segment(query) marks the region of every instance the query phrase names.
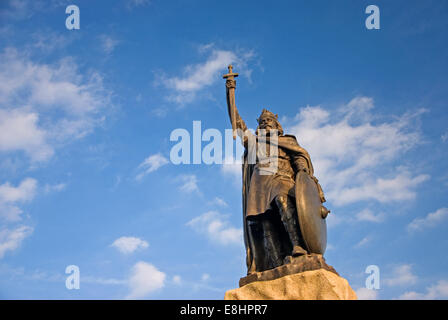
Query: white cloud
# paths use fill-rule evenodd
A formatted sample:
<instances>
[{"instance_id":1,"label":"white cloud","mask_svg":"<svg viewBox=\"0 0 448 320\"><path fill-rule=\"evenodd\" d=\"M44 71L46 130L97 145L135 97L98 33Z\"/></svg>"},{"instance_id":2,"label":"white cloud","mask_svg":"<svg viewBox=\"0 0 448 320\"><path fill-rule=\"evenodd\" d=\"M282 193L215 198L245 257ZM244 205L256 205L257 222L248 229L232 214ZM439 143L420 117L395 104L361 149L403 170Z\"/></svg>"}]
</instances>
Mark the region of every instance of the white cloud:
<instances>
[{"instance_id":1,"label":"white cloud","mask_svg":"<svg viewBox=\"0 0 448 320\"><path fill-rule=\"evenodd\" d=\"M228 205L225 200L219 197L215 197L215 198L207 204L211 205L215 205L221 207L227 207Z\"/></svg>"},{"instance_id":2,"label":"white cloud","mask_svg":"<svg viewBox=\"0 0 448 320\"><path fill-rule=\"evenodd\" d=\"M364 237L363 239L358 242L355 246L355 248L360 248L368 244L371 240L371 238L369 237Z\"/></svg>"},{"instance_id":3,"label":"white cloud","mask_svg":"<svg viewBox=\"0 0 448 320\"><path fill-rule=\"evenodd\" d=\"M200 193L199 186L198 188L197 181L197 177L194 175L181 175L179 178L180 182L181 180L181 185L179 188L180 191L187 193L197 192Z\"/></svg>"},{"instance_id":4,"label":"white cloud","mask_svg":"<svg viewBox=\"0 0 448 320\"><path fill-rule=\"evenodd\" d=\"M386 278L384 279L384 283L389 286L405 286L412 285L416 283L418 279L416 275L413 274L411 269L411 265L405 264L404 265L400 265L394 268L392 277Z\"/></svg>"},{"instance_id":5,"label":"white cloud","mask_svg":"<svg viewBox=\"0 0 448 320\"><path fill-rule=\"evenodd\" d=\"M186 224L197 232L205 235L212 241L219 244L224 245L236 244L239 245L243 243L243 233L241 228L236 228L231 226L228 220L228 217L219 213L215 211L209 211L199 216L194 218Z\"/></svg>"},{"instance_id":6,"label":"white cloud","mask_svg":"<svg viewBox=\"0 0 448 320\"><path fill-rule=\"evenodd\" d=\"M165 79L165 85L168 87L180 92L194 92L210 85L217 76L219 71L224 69L236 59L236 55L232 51L217 50L213 50L209 58L205 62L195 65L187 66L185 72L185 77L176 77Z\"/></svg>"},{"instance_id":7,"label":"white cloud","mask_svg":"<svg viewBox=\"0 0 448 320\"><path fill-rule=\"evenodd\" d=\"M358 288L360 289L356 290L356 293L358 300L374 300L378 299L378 291L376 290L364 288Z\"/></svg>"},{"instance_id":8,"label":"white cloud","mask_svg":"<svg viewBox=\"0 0 448 320\"><path fill-rule=\"evenodd\" d=\"M73 40L73 38L64 36L51 30L52 29L47 29L47 30L35 32L31 36L34 41L31 45L31 48L40 50L44 53L49 53L57 49L63 48Z\"/></svg>"},{"instance_id":9,"label":"white cloud","mask_svg":"<svg viewBox=\"0 0 448 320\"><path fill-rule=\"evenodd\" d=\"M166 274L160 271L153 265L142 261L140 261L134 265L132 269L130 278L128 283L131 291L126 298L129 299L137 299L146 297L150 294L164 287L165 283Z\"/></svg>"},{"instance_id":10,"label":"white cloud","mask_svg":"<svg viewBox=\"0 0 448 320\"><path fill-rule=\"evenodd\" d=\"M21 244L23 240L27 237L33 232L33 228L26 226L20 226L12 230L6 229L0 230L0 259L4 257L5 253L8 251L13 251L17 249Z\"/></svg>"},{"instance_id":11,"label":"white cloud","mask_svg":"<svg viewBox=\"0 0 448 320\"><path fill-rule=\"evenodd\" d=\"M138 168L141 172L137 174L136 179L138 180L142 179L145 175L155 171L161 167L169 163L169 160L162 155L163 154L157 153L159 154L155 154L148 157L140 164Z\"/></svg>"},{"instance_id":12,"label":"white cloud","mask_svg":"<svg viewBox=\"0 0 448 320\"><path fill-rule=\"evenodd\" d=\"M182 76L167 77L163 76L160 80L164 86L173 92L167 99L180 105L184 105L193 101L197 93L205 88L210 86L219 80L222 80L221 75L226 69L228 65L234 63L239 72L250 76L251 71L247 67L248 61L252 59L255 54L251 51L245 51L235 52L227 50L216 49L213 44L200 46L199 53L210 52L210 54L206 61L193 65L189 65L184 68Z\"/></svg>"},{"instance_id":13,"label":"white cloud","mask_svg":"<svg viewBox=\"0 0 448 320\"><path fill-rule=\"evenodd\" d=\"M374 222L378 223L383 221L384 219L384 214L382 213L374 214L371 210L367 209L363 209L358 213L356 215L356 219L359 221L363 221Z\"/></svg>"},{"instance_id":14,"label":"white cloud","mask_svg":"<svg viewBox=\"0 0 448 320\"><path fill-rule=\"evenodd\" d=\"M345 119L358 120L362 122L367 122L373 119L370 112L374 107L374 100L370 97L359 96L354 98L345 106L341 107L340 111L344 113Z\"/></svg>"},{"instance_id":15,"label":"white cloud","mask_svg":"<svg viewBox=\"0 0 448 320\"><path fill-rule=\"evenodd\" d=\"M415 188L423 182L429 179L428 175L421 174L414 177L408 172L402 172L391 178L373 178L373 180L367 180L361 185L345 188L340 190L330 190L329 194L335 204L340 206L364 200L375 200L379 202L384 203L400 201L413 200L416 195Z\"/></svg>"},{"instance_id":16,"label":"white cloud","mask_svg":"<svg viewBox=\"0 0 448 320\"><path fill-rule=\"evenodd\" d=\"M12 186L8 181L0 186L0 218L1 218L9 222L20 221L21 219L21 215L23 212L18 205L19 204L25 202L30 201L34 198L36 191L37 185L37 181L32 178L26 178L16 187Z\"/></svg>"},{"instance_id":17,"label":"white cloud","mask_svg":"<svg viewBox=\"0 0 448 320\"><path fill-rule=\"evenodd\" d=\"M139 238L133 237L126 237L124 236L117 239L113 242L111 246L115 247L117 249L122 253L127 254L133 253L135 251L139 249L144 249L148 247L149 246L148 242L145 241Z\"/></svg>"},{"instance_id":18,"label":"white cloud","mask_svg":"<svg viewBox=\"0 0 448 320\"><path fill-rule=\"evenodd\" d=\"M160 108L155 108L151 110L151 113L156 117L160 118L164 118L168 113L168 112L167 108L163 107L158 107Z\"/></svg>"},{"instance_id":19,"label":"white cloud","mask_svg":"<svg viewBox=\"0 0 448 320\"><path fill-rule=\"evenodd\" d=\"M9 202L26 201L31 200L34 196L35 191L37 183L36 179L27 178L22 181L18 187L14 187L8 182L0 186L0 202Z\"/></svg>"},{"instance_id":20,"label":"white cloud","mask_svg":"<svg viewBox=\"0 0 448 320\"><path fill-rule=\"evenodd\" d=\"M0 110L0 151L6 152L22 150L34 161L43 161L48 159L53 155L54 151L47 141L48 136L46 131L38 127L38 121L39 117L37 113L31 112L27 112L24 110Z\"/></svg>"},{"instance_id":21,"label":"white cloud","mask_svg":"<svg viewBox=\"0 0 448 320\"><path fill-rule=\"evenodd\" d=\"M3 18L18 20L29 18L38 11L39 11L41 3L39 1L21 0L12 0L8 1L3 1L2 6L0 8L0 20L3 20Z\"/></svg>"},{"instance_id":22,"label":"white cloud","mask_svg":"<svg viewBox=\"0 0 448 320\"><path fill-rule=\"evenodd\" d=\"M373 99L366 97L357 97L333 113L318 106L302 108L293 121L289 131L296 136L299 142L311 155L317 176L324 188L328 200L337 206L341 206L361 201L376 201L384 203L407 201L414 199L416 195L415 188L428 179L429 175L412 173L404 167L394 167L393 163L406 152L418 145L421 141L420 133L414 122L425 110L419 110L414 113L407 113L390 121L379 121L378 116L373 116L371 111L374 107Z\"/></svg>"},{"instance_id":23,"label":"white cloud","mask_svg":"<svg viewBox=\"0 0 448 320\"><path fill-rule=\"evenodd\" d=\"M106 54L111 54L114 50L116 46L121 42L109 35L103 34L99 36L99 37L101 48Z\"/></svg>"},{"instance_id":24,"label":"white cloud","mask_svg":"<svg viewBox=\"0 0 448 320\"><path fill-rule=\"evenodd\" d=\"M422 218L415 218L407 227L408 231L411 232L416 231L420 231L426 228L430 228L436 226L444 220L448 218L448 208L441 208L433 212L428 214L426 217Z\"/></svg>"},{"instance_id":25,"label":"white cloud","mask_svg":"<svg viewBox=\"0 0 448 320\"><path fill-rule=\"evenodd\" d=\"M60 183L58 184L52 184L54 185L46 184L44 187L44 192L46 193L59 192L65 189L67 185L64 183Z\"/></svg>"},{"instance_id":26,"label":"white cloud","mask_svg":"<svg viewBox=\"0 0 448 320\"><path fill-rule=\"evenodd\" d=\"M72 140L81 138L88 134L106 118L100 113L107 104L111 108L109 101L109 93L103 88L101 76L97 73L80 73L74 59L65 58L54 64L42 64L33 62L27 55L13 48L6 48L0 55L0 111L0 128L1 132L0 151L7 152L23 150L33 161L41 161L48 160L53 154L55 145L60 145Z\"/></svg>"},{"instance_id":27,"label":"white cloud","mask_svg":"<svg viewBox=\"0 0 448 320\"><path fill-rule=\"evenodd\" d=\"M404 300L425 300L448 299L448 281L444 280L439 280L436 284L426 288L426 293L420 293L413 291L406 292L399 297L399 299Z\"/></svg>"}]
</instances>

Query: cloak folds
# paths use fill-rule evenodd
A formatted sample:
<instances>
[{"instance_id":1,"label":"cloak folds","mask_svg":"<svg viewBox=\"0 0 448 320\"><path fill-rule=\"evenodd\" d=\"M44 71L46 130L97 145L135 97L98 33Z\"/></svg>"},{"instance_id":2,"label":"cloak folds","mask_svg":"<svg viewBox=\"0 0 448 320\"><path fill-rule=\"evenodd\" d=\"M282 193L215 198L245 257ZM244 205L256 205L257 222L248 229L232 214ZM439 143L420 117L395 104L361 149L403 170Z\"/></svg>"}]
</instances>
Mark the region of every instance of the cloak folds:
<instances>
[{"instance_id":1,"label":"cloak folds","mask_svg":"<svg viewBox=\"0 0 448 320\"><path fill-rule=\"evenodd\" d=\"M246 147L243 160L242 171L243 227L246 252L246 262L248 270L248 274L262 269L266 266L270 265L269 257L264 255L263 244L263 238L254 234L254 230L249 227L248 217L259 216L261 220L272 209L268 201L272 201L277 191L272 189L269 185L273 179L278 179L277 175L269 176L265 176L261 180L259 175L254 175L257 165L249 163L248 158L248 151ZM307 151L299 146L295 136L291 135L278 136L278 147L291 156L291 160L298 156L300 156L306 160L309 170L310 176L315 180L322 198L322 202L324 202L323 193L318 182L314 177L314 172L310 157ZM294 181L285 184L286 188L291 188L292 192L288 192L289 196L294 196ZM253 181L258 183L252 183L252 178L257 179ZM261 269L256 266L260 264ZM264 230L258 231L262 233Z\"/></svg>"}]
</instances>

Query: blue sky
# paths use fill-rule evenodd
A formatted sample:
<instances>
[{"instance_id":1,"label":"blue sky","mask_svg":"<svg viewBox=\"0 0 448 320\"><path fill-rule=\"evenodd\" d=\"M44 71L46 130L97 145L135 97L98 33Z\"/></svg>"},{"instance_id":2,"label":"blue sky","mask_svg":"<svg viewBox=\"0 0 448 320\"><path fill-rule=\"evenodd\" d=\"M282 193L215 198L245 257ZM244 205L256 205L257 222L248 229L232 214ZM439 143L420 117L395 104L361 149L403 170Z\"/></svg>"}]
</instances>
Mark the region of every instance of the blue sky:
<instances>
[{"instance_id":1,"label":"blue sky","mask_svg":"<svg viewBox=\"0 0 448 320\"><path fill-rule=\"evenodd\" d=\"M448 5L442 1L165 1L158 0L84 1L52 1L0 0L0 299L222 299L226 290L237 287L239 278L246 274L244 246L241 237L242 226L240 168L236 165L175 165L170 162L171 132L181 127L192 133L193 121L201 121L202 129L229 129L223 75L229 62L239 74L236 97L240 114L252 129L263 107L279 114L285 132L297 135L299 143L309 151L332 213L328 219L328 247L325 258L356 290L360 298L383 299L448 299L448 268L446 231L448 226L447 106L448 96ZM381 30L366 30L364 8L373 3L380 8ZM370 264L380 267L380 290L365 290L366 269ZM80 30L67 30L65 7L75 3L80 9ZM67 290L65 268L70 265L80 267L80 290Z\"/></svg>"}]
</instances>

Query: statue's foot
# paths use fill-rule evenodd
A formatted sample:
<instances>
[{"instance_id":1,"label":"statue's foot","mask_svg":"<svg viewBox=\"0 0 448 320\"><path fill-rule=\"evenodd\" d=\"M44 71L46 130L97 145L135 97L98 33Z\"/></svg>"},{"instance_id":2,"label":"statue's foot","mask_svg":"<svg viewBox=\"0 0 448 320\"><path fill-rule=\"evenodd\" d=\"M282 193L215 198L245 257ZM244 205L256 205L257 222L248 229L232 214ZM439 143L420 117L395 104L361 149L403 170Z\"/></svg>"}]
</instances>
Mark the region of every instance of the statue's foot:
<instances>
[{"instance_id":1,"label":"statue's foot","mask_svg":"<svg viewBox=\"0 0 448 320\"><path fill-rule=\"evenodd\" d=\"M292 256L295 257L303 255L306 255L308 252L300 246L295 246L293 247Z\"/></svg>"}]
</instances>

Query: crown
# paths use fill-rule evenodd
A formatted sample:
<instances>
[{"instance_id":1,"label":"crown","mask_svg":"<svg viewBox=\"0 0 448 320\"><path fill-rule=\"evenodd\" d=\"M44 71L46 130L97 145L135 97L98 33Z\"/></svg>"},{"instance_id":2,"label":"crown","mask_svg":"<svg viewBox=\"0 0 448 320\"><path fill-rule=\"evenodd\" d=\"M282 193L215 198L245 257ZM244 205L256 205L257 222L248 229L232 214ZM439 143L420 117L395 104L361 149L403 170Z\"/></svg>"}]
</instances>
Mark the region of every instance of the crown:
<instances>
[{"instance_id":1,"label":"crown","mask_svg":"<svg viewBox=\"0 0 448 320\"><path fill-rule=\"evenodd\" d=\"M276 120L278 120L278 115L271 112L266 109L263 109L261 114L259 118L258 117L257 122L260 122L261 119L266 118L272 118Z\"/></svg>"}]
</instances>

